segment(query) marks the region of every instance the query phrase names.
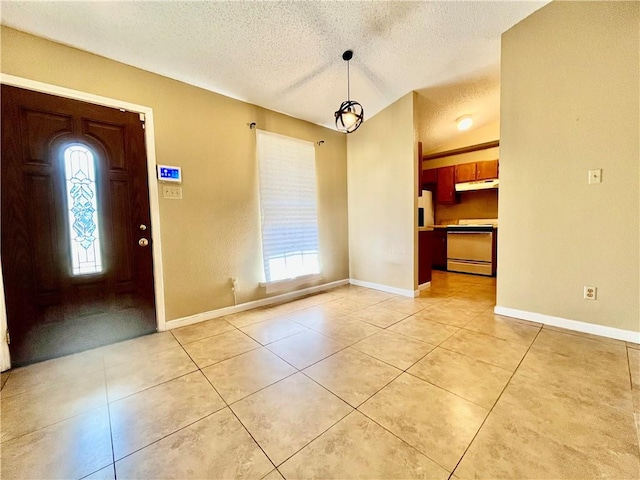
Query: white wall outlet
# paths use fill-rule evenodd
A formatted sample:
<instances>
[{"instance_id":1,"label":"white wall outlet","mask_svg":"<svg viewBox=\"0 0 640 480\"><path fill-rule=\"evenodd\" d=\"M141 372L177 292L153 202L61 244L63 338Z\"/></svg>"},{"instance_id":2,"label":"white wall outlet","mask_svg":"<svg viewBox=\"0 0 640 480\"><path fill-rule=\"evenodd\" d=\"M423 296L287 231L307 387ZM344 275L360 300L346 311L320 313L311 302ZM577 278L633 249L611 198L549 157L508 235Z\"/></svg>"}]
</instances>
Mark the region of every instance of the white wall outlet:
<instances>
[{"instance_id":1,"label":"white wall outlet","mask_svg":"<svg viewBox=\"0 0 640 480\"><path fill-rule=\"evenodd\" d=\"M584 286L584 291L583 296L584 294L584 299L591 300L596 300L597 298L597 287L588 286Z\"/></svg>"},{"instance_id":2,"label":"white wall outlet","mask_svg":"<svg viewBox=\"0 0 640 480\"><path fill-rule=\"evenodd\" d=\"M588 175L589 173L588 182L590 184L597 184L602 183L602 169L592 169L594 170L589 170Z\"/></svg>"},{"instance_id":3,"label":"white wall outlet","mask_svg":"<svg viewBox=\"0 0 640 480\"><path fill-rule=\"evenodd\" d=\"M182 187L173 185L163 185L162 188L163 198L174 199L182 199Z\"/></svg>"}]
</instances>

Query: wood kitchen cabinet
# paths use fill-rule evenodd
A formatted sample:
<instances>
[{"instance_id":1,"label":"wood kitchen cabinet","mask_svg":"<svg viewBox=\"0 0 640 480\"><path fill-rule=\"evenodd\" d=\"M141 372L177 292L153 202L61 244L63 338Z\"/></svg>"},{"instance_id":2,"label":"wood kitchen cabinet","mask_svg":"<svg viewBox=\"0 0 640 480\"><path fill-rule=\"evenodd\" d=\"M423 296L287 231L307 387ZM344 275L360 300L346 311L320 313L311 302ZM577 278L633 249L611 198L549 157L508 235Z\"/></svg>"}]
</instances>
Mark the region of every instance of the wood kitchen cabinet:
<instances>
[{"instance_id":1,"label":"wood kitchen cabinet","mask_svg":"<svg viewBox=\"0 0 640 480\"><path fill-rule=\"evenodd\" d=\"M498 160L489 161L477 162L476 175L476 180L498 179Z\"/></svg>"},{"instance_id":2,"label":"wood kitchen cabinet","mask_svg":"<svg viewBox=\"0 0 640 480\"><path fill-rule=\"evenodd\" d=\"M423 170L422 175L422 184L425 185L429 185L436 184L437 182L437 170L439 169L432 168L434 169L429 169Z\"/></svg>"},{"instance_id":3,"label":"wood kitchen cabinet","mask_svg":"<svg viewBox=\"0 0 640 480\"><path fill-rule=\"evenodd\" d=\"M498 160L493 160L491 161L485 161L474 163L459 164L455 166L455 171L456 183L494 179L498 178Z\"/></svg>"},{"instance_id":4,"label":"wood kitchen cabinet","mask_svg":"<svg viewBox=\"0 0 640 480\"><path fill-rule=\"evenodd\" d=\"M433 231L418 231L418 284L421 285L431 281L432 273L432 247L431 242Z\"/></svg>"},{"instance_id":5,"label":"wood kitchen cabinet","mask_svg":"<svg viewBox=\"0 0 640 480\"><path fill-rule=\"evenodd\" d=\"M449 166L445 167L437 168L437 182L436 199L437 203L446 204L456 203L458 198L455 189L455 166Z\"/></svg>"},{"instance_id":6,"label":"wood kitchen cabinet","mask_svg":"<svg viewBox=\"0 0 640 480\"><path fill-rule=\"evenodd\" d=\"M446 270L447 266L447 232L446 228L436 228L432 233L430 240L430 246L432 261L432 269Z\"/></svg>"},{"instance_id":7,"label":"wood kitchen cabinet","mask_svg":"<svg viewBox=\"0 0 640 480\"><path fill-rule=\"evenodd\" d=\"M465 164L460 164L455 166L455 177L456 183L470 182L476 180L477 168L477 163L467 163Z\"/></svg>"}]
</instances>

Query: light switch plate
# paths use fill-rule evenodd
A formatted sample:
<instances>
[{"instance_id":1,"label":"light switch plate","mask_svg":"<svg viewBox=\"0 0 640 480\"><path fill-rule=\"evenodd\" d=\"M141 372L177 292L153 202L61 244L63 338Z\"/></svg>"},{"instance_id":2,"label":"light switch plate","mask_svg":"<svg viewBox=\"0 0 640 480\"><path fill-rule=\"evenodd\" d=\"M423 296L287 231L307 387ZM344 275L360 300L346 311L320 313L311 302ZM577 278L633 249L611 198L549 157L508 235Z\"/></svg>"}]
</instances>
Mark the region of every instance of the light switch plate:
<instances>
[{"instance_id":1,"label":"light switch plate","mask_svg":"<svg viewBox=\"0 0 640 480\"><path fill-rule=\"evenodd\" d=\"M602 169L594 169L589 171L588 183L591 184L597 184L602 183Z\"/></svg>"},{"instance_id":2,"label":"light switch plate","mask_svg":"<svg viewBox=\"0 0 640 480\"><path fill-rule=\"evenodd\" d=\"M162 185L163 198L172 199L182 199L182 187L178 186L170 185Z\"/></svg>"}]
</instances>

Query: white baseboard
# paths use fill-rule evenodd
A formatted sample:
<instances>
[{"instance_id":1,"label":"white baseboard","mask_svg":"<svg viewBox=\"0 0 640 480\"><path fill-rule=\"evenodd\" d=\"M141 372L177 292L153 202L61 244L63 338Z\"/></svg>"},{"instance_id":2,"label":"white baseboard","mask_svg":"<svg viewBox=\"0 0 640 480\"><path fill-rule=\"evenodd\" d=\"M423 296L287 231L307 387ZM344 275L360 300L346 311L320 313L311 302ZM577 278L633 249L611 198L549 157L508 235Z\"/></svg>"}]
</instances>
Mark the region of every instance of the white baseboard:
<instances>
[{"instance_id":1,"label":"white baseboard","mask_svg":"<svg viewBox=\"0 0 640 480\"><path fill-rule=\"evenodd\" d=\"M640 332L632 331L584 322L557 317L500 306L494 307L494 313L501 315L544 324L584 333L640 344Z\"/></svg>"},{"instance_id":2,"label":"white baseboard","mask_svg":"<svg viewBox=\"0 0 640 480\"><path fill-rule=\"evenodd\" d=\"M248 302L233 306L226 307L172 320L166 322L166 329L168 330L197 323L208 320L248 310L286 301L293 300L300 297L348 284L349 279L344 279L299 290L254 301Z\"/></svg>"},{"instance_id":3,"label":"white baseboard","mask_svg":"<svg viewBox=\"0 0 640 480\"><path fill-rule=\"evenodd\" d=\"M419 285L418 288L418 292L419 292L426 289L430 287L431 283L430 281ZM418 296L417 294L416 296Z\"/></svg>"},{"instance_id":4,"label":"white baseboard","mask_svg":"<svg viewBox=\"0 0 640 480\"><path fill-rule=\"evenodd\" d=\"M404 296L411 297L415 297L419 296L419 290L408 290L375 283L362 281L355 279L350 279L349 283L353 285L364 287Z\"/></svg>"}]
</instances>

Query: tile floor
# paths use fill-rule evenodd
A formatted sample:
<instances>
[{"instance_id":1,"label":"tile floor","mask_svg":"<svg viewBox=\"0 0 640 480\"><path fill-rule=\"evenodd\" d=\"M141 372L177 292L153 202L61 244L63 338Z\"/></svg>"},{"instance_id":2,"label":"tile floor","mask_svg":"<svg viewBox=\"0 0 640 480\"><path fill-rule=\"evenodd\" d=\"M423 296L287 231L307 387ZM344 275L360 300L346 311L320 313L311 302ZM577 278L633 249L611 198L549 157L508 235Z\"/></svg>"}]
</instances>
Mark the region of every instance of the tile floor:
<instances>
[{"instance_id":1,"label":"tile floor","mask_svg":"<svg viewBox=\"0 0 640 480\"><path fill-rule=\"evenodd\" d=\"M436 479L499 478L563 479L574 478L640 478L640 346L493 315L495 279L435 272L431 288L414 300L350 285L282 305L241 313L2 373L0 445L2 478L85 478L89 479L162 478L349 479L432 478Z\"/></svg>"}]
</instances>

